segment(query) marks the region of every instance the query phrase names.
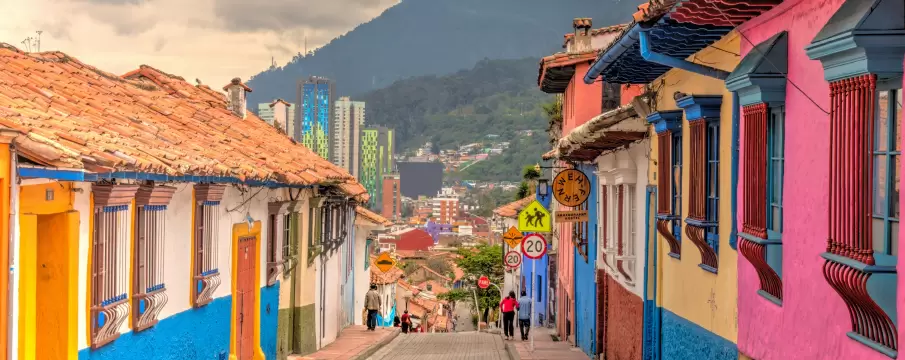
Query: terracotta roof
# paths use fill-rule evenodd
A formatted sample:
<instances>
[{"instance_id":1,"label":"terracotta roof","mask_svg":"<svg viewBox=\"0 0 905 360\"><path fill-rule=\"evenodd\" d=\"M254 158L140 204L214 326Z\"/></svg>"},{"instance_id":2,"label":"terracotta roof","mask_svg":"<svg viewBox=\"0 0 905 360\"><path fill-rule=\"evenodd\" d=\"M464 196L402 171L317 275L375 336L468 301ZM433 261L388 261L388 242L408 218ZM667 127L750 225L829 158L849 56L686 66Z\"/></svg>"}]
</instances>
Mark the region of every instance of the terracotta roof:
<instances>
[{"instance_id":1,"label":"terracotta roof","mask_svg":"<svg viewBox=\"0 0 905 360\"><path fill-rule=\"evenodd\" d=\"M457 281L463 278L465 274L463 270L461 270L458 266L454 265L452 265L455 279L454 277L453 281Z\"/></svg>"},{"instance_id":2,"label":"terracotta roof","mask_svg":"<svg viewBox=\"0 0 905 360\"><path fill-rule=\"evenodd\" d=\"M419 288L406 282L405 280L401 279L397 280L397 286L401 287L413 293L412 294L412 295L416 295L420 292Z\"/></svg>"},{"instance_id":3,"label":"terracotta roof","mask_svg":"<svg viewBox=\"0 0 905 360\"><path fill-rule=\"evenodd\" d=\"M649 128L645 119L640 118L632 104L628 104L596 116L585 123L575 128L562 138L558 142L556 151L558 158L573 161L594 161L603 151L614 150L647 137Z\"/></svg>"},{"instance_id":4,"label":"terracotta roof","mask_svg":"<svg viewBox=\"0 0 905 360\"><path fill-rule=\"evenodd\" d=\"M418 285L419 288L427 291L427 285L430 284L432 289L428 291L438 295L449 292L449 289L444 286L439 282L435 280L427 280Z\"/></svg>"},{"instance_id":5,"label":"terracotta roof","mask_svg":"<svg viewBox=\"0 0 905 360\"><path fill-rule=\"evenodd\" d=\"M289 103L281 98L279 98L275 100L268 106L273 107L278 103L282 103L288 106L292 106L293 105Z\"/></svg>"},{"instance_id":6,"label":"terracotta roof","mask_svg":"<svg viewBox=\"0 0 905 360\"><path fill-rule=\"evenodd\" d=\"M590 28L592 25L592 19L590 18L574 18L573 23L573 28Z\"/></svg>"},{"instance_id":7,"label":"terracotta roof","mask_svg":"<svg viewBox=\"0 0 905 360\"><path fill-rule=\"evenodd\" d=\"M148 173L171 176L206 176L229 177L245 182L268 182L293 185L336 185L347 194L364 201L368 198L366 191L350 174L288 138L250 112L244 120L228 110L226 95L205 85L191 86L184 79L144 65L122 77L97 69L61 52L25 53L9 45L0 43L0 126L19 131L14 143L19 154L43 166L86 170L95 173L109 173L119 171Z\"/></svg>"},{"instance_id":8,"label":"terracotta roof","mask_svg":"<svg viewBox=\"0 0 905 360\"><path fill-rule=\"evenodd\" d=\"M396 267L394 267L390 270L384 273L375 266L370 266L370 281L372 284L383 285L394 283L398 280L403 277L404 274L402 270Z\"/></svg>"},{"instance_id":9,"label":"terracotta roof","mask_svg":"<svg viewBox=\"0 0 905 360\"><path fill-rule=\"evenodd\" d=\"M356 206L356 213L360 215L367 220L377 225L390 226L393 224L391 222L382 216L367 209L361 206Z\"/></svg>"},{"instance_id":10,"label":"terracotta roof","mask_svg":"<svg viewBox=\"0 0 905 360\"><path fill-rule=\"evenodd\" d=\"M552 149L554 150L551 150L542 155L542 159L545 160L550 160L556 158L557 158L558 155L556 149Z\"/></svg>"},{"instance_id":11,"label":"terracotta roof","mask_svg":"<svg viewBox=\"0 0 905 360\"><path fill-rule=\"evenodd\" d=\"M509 218L516 218L521 210L535 199L535 195L531 193L531 195L511 203L504 205L493 210L496 215Z\"/></svg>"},{"instance_id":12,"label":"terracotta roof","mask_svg":"<svg viewBox=\"0 0 905 360\"><path fill-rule=\"evenodd\" d=\"M573 53L561 52L545 57L540 60L538 76L537 82L542 91L550 93L560 93L564 91L575 72L575 65L584 62L591 63L597 59L597 52L592 50L583 52Z\"/></svg>"},{"instance_id":13,"label":"terracotta roof","mask_svg":"<svg viewBox=\"0 0 905 360\"><path fill-rule=\"evenodd\" d=\"M421 269L422 268L431 273L447 281L451 281L453 279L451 279L447 276L443 275L436 271L425 265L421 265Z\"/></svg>"}]
</instances>

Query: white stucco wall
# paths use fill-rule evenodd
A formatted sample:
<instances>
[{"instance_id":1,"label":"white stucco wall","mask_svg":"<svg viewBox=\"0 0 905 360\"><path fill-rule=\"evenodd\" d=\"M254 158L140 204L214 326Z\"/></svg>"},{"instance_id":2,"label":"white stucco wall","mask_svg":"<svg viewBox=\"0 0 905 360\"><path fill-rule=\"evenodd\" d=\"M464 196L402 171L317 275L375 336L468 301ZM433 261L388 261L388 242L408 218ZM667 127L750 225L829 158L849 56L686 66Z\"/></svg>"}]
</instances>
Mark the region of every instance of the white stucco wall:
<instances>
[{"instance_id":1,"label":"white stucco wall","mask_svg":"<svg viewBox=\"0 0 905 360\"><path fill-rule=\"evenodd\" d=\"M174 314L192 309L190 291L192 284L191 264L192 204L193 184L175 184L176 191L167 209L164 275L168 301L157 319L163 319ZM252 188L243 193L233 186L228 186L220 206L218 261L221 283L214 293L214 299L231 295L232 260L231 255L232 226L236 223L245 222L246 212L256 221L262 221L262 239L258 254L261 258L260 284L266 286L266 219L269 201L282 198L283 190ZM80 219L79 234L79 273L78 324L79 348L83 349L89 346L86 332L88 317L84 309L87 299L87 285L89 280L88 265L88 252L91 239L89 235L90 197L91 183L79 183L77 187L80 191L76 192L74 208L79 212ZM120 330L122 334L131 330L127 320Z\"/></svg>"},{"instance_id":2,"label":"white stucco wall","mask_svg":"<svg viewBox=\"0 0 905 360\"><path fill-rule=\"evenodd\" d=\"M354 305L352 311L355 325L365 325L361 314L364 307L364 297L370 286L370 268L365 268L366 259L369 255L366 251L366 244L368 233L378 228L358 216L355 223L355 227L353 277L353 293ZM372 249L377 246L376 241L372 243Z\"/></svg>"},{"instance_id":3,"label":"white stucco wall","mask_svg":"<svg viewBox=\"0 0 905 360\"><path fill-rule=\"evenodd\" d=\"M646 139L631 145L628 149L601 155L596 159L600 180L599 191L603 191L608 182L616 184L634 184L634 192L632 200L635 208L633 223L634 235L631 239L631 245L634 250L634 280L632 284L627 283L622 275L607 266L604 257L605 248L602 227L598 230L598 241L597 260L598 268L603 269L627 289L640 297L643 293L644 262L645 240L645 212L647 176L649 157L649 140ZM606 205L600 203L601 207Z\"/></svg>"}]
</instances>

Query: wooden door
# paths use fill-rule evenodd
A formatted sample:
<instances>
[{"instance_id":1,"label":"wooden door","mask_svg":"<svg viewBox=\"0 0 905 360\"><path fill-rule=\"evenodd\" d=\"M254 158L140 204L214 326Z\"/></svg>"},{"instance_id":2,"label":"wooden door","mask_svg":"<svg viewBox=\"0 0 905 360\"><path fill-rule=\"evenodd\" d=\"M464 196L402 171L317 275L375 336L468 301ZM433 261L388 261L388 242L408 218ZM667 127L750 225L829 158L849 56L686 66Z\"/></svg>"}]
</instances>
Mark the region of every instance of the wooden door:
<instances>
[{"instance_id":1,"label":"wooden door","mask_svg":"<svg viewBox=\"0 0 905 360\"><path fill-rule=\"evenodd\" d=\"M253 336L254 326L253 322L254 316L254 305L257 289L255 289L254 282L256 274L254 267L256 254L255 241L255 237L244 237L239 240L238 250L237 283L237 350L238 360L251 360L253 356L254 343Z\"/></svg>"}]
</instances>

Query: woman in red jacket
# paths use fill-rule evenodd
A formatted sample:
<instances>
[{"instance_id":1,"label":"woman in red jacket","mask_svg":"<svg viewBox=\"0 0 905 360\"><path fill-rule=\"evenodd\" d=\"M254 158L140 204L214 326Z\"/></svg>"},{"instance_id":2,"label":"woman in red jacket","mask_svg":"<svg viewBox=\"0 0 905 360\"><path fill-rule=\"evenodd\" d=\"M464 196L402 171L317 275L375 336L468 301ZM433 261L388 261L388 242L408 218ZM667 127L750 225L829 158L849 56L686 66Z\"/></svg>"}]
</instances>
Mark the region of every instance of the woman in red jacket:
<instances>
[{"instance_id":1,"label":"woman in red jacket","mask_svg":"<svg viewBox=\"0 0 905 360\"><path fill-rule=\"evenodd\" d=\"M518 302L515 296L515 291L510 291L508 296L501 301L500 306L503 316L503 322L504 334L507 340L512 340L514 336L514 324L515 310L518 309Z\"/></svg>"}]
</instances>

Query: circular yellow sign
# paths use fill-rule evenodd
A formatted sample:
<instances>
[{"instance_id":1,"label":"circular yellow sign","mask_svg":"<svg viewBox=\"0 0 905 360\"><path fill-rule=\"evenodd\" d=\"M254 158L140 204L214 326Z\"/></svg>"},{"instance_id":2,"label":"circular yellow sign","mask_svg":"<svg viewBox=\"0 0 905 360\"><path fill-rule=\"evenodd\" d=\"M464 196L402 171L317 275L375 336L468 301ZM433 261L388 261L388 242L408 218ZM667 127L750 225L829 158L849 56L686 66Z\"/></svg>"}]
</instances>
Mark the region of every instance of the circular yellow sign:
<instances>
[{"instance_id":1,"label":"circular yellow sign","mask_svg":"<svg viewBox=\"0 0 905 360\"><path fill-rule=\"evenodd\" d=\"M561 204L565 206L574 207L581 205L587 200L590 194L590 182L586 175L581 171L574 169L568 169L559 173L555 178L553 182L553 193L556 200Z\"/></svg>"}]
</instances>

